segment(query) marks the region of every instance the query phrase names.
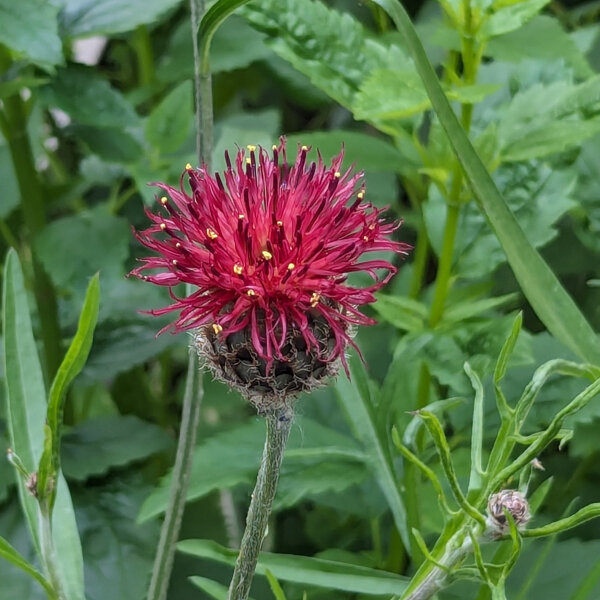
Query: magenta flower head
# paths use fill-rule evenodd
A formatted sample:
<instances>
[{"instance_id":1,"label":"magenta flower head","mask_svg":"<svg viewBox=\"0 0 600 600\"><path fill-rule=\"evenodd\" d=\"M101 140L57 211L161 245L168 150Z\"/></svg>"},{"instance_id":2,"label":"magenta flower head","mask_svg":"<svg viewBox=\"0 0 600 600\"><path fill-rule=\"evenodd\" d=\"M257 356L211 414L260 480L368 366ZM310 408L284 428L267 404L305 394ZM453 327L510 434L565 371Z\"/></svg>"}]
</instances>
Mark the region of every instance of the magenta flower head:
<instances>
[{"instance_id":1,"label":"magenta flower head","mask_svg":"<svg viewBox=\"0 0 600 600\"><path fill-rule=\"evenodd\" d=\"M213 177L203 168L186 167L178 190L161 183L155 184L167 194L158 199L163 208L159 215L146 211L153 224L149 229L136 234L139 241L158 255L144 259L132 274L150 282L170 288L174 303L151 314L180 313L169 329L194 332L194 344L205 363L216 377L238 390L262 412L285 405L287 400L322 383L325 378L338 372L340 362L345 365L345 349L351 342L355 326L375 323L356 308L375 301L374 293L396 272L395 266L381 258L362 259L365 252L390 251L405 255L410 246L388 239L399 223L385 223L379 210L364 201L365 189L360 183L363 175L341 170L343 152L326 168L319 153L318 161L307 165L307 146L300 148L294 166L288 167L284 138L270 156L264 149L251 146L239 151L234 165L226 152L227 171ZM361 289L347 283L348 273L363 271L372 276L372 284ZM191 284L196 290L186 297L177 296L172 287L182 283ZM191 194L183 185L187 178Z\"/></svg>"}]
</instances>

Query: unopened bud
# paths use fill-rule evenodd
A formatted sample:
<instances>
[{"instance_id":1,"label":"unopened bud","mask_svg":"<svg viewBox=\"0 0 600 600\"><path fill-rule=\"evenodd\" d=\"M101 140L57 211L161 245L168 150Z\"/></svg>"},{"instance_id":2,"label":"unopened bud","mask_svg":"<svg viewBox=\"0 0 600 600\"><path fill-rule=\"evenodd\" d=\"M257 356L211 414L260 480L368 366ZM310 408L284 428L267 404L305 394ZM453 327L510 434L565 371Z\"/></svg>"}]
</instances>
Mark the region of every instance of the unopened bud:
<instances>
[{"instance_id":1,"label":"unopened bud","mask_svg":"<svg viewBox=\"0 0 600 600\"><path fill-rule=\"evenodd\" d=\"M507 534L510 528L505 512L506 511L511 515L518 529L524 528L531 518L528 501L522 493L516 490L506 489L494 494L489 497L487 509L488 517L487 521L492 534L495 536L501 536Z\"/></svg>"}]
</instances>

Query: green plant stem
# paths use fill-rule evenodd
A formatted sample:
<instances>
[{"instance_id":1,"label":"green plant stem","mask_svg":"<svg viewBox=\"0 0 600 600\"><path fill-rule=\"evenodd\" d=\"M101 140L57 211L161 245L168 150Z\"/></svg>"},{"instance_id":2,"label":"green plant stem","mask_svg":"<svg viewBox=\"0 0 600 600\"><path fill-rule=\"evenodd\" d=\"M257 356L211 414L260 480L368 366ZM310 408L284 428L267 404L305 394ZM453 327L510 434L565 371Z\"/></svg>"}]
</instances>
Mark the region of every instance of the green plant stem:
<instances>
[{"instance_id":1,"label":"green plant stem","mask_svg":"<svg viewBox=\"0 0 600 600\"><path fill-rule=\"evenodd\" d=\"M35 165L27 130L27 116L25 104L19 95L14 95L3 100L3 109L0 108L0 124L8 144L19 188L23 218L29 234L29 241L32 247L35 235L45 226L44 196L43 189ZM62 355L56 296L51 282L32 249L32 262L34 279L33 286L40 323L44 350L44 357L46 376L48 380L52 379L59 366ZM6 56L0 54L0 70L8 64Z\"/></svg>"},{"instance_id":2,"label":"green plant stem","mask_svg":"<svg viewBox=\"0 0 600 600\"><path fill-rule=\"evenodd\" d=\"M147 26L141 25L135 31L133 37L138 66L138 81L141 86L147 86L153 83L155 74L154 67L154 63L151 40Z\"/></svg>"},{"instance_id":3,"label":"green plant stem","mask_svg":"<svg viewBox=\"0 0 600 600\"><path fill-rule=\"evenodd\" d=\"M201 376L197 364L197 357L193 347L189 353L186 387L184 396L182 418L169 498L164 520L162 526L148 594L148 600L162 600L166 599L177 539L179 534L190 476L202 398Z\"/></svg>"},{"instance_id":4,"label":"green plant stem","mask_svg":"<svg viewBox=\"0 0 600 600\"><path fill-rule=\"evenodd\" d=\"M196 109L195 113L196 123L196 142L199 164L204 164L209 169L211 169L213 145L213 128L214 122L212 92L212 79L209 60L200 56L198 33L200 21L205 12L205 0L191 0L192 30L194 61L195 99Z\"/></svg>"},{"instance_id":5,"label":"green plant stem","mask_svg":"<svg viewBox=\"0 0 600 600\"><path fill-rule=\"evenodd\" d=\"M255 487L251 497L251 501L247 516L246 525L228 594L228 600L247 600L258 559L259 554L265 535L279 476L282 459L292 423L292 409L284 409L266 415L266 436L262 459Z\"/></svg>"},{"instance_id":6,"label":"green plant stem","mask_svg":"<svg viewBox=\"0 0 600 600\"><path fill-rule=\"evenodd\" d=\"M61 580L58 567L57 559L52 536L51 515L46 503L44 502L38 504L39 530L39 534L42 558L44 569L55 594L56 600L67 600Z\"/></svg>"}]
</instances>

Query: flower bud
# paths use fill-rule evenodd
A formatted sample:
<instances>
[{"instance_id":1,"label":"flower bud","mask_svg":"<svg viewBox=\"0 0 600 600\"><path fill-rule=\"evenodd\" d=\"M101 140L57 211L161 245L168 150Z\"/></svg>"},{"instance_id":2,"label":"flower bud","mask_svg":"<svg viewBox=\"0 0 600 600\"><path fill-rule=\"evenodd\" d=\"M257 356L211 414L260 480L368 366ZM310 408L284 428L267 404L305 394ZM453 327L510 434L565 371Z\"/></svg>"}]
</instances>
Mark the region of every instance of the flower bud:
<instances>
[{"instance_id":1,"label":"flower bud","mask_svg":"<svg viewBox=\"0 0 600 600\"><path fill-rule=\"evenodd\" d=\"M504 511L508 511L519 529L524 528L531 518L528 501L522 493L516 490L506 489L494 494L489 497L487 509L488 516L487 520L489 528L494 536L500 537L508 533L510 527Z\"/></svg>"}]
</instances>

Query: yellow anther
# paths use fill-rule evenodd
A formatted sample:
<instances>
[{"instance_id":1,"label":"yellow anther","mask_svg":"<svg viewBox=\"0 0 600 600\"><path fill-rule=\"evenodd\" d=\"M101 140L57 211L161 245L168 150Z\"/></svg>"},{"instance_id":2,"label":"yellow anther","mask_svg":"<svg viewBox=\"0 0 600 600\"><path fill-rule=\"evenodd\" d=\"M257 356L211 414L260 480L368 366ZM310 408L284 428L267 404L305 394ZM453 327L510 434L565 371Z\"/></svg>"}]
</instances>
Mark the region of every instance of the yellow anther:
<instances>
[{"instance_id":1,"label":"yellow anther","mask_svg":"<svg viewBox=\"0 0 600 600\"><path fill-rule=\"evenodd\" d=\"M311 307L316 307L319 302L320 298L320 294L316 292L314 292L311 297L310 302Z\"/></svg>"},{"instance_id":2,"label":"yellow anther","mask_svg":"<svg viewBox=\"0 0 600 600\"><path fill-rule=\"evenodd\" d=\"M245 161L247 165L251 165L251 158L247 157L245 160Z\"/></svg>"},{"instance_id":3,"label":"yellow anther","mask_svg":"<svg viewBox=\"0 0 600 600\"><path fill-rule=\"evenodd\" d=\"M160 200L160 202L164 205L166 205L168 202L168 198L165 196L163 196Z\"/></svg>"},{"instance_id":4,"label":"yellow anther","mask_svg":"<svg viewBox=\"0 0 600 600\"><path fill-rule=\"evenodd\" d=\"M341 173L339 171L335 171L337 172L334 172L334 177L337 178L341 177Z\"/></svg>"},{"instance_id":5,"label":"yellow anther","mask_svg":"<svg viewBox=\"0 0 600 600\"><path fill-rule=\"evenodd\" d=\"M308 147L305 145L304 144L301 148L301 151L306 151L304 152L308 151Z\"/></svg>"},{"instance_id":6,"label":"yellow anther","mask_svg":"<svg viewBox=\"0 0 600 600\"><path fill-rule=\"evenodd\" d=\"M185 165L185 169L189 171L190 169L191 171L193 167L192 166L190 163L188 163Z\"/></svg>"},{"instance_id":7,"label":"yellow anther","mask_svg":"<svg viewBox=\"0 0 600 600\"><path fill-rule=\"evenodd\" d=\"M216 323L212 325L212 328L215 334L216 335L222 331L223 329L221 325Z\"/></svg>"},{"instance_id":8,"label":"yellow anther","mask_svg":"<svg viewBox=\"0 0 600 600\"><path fill-rule=\"evenodd\" d=\"M243 273L243 266L237 263L233 266L233 270L235 274L240 275Z\"/></svg>"},{"instance_id":9,"label":"yellow anther","mask_svg":"<svg viewBox=\"0 0 600 600\"><path fill-rule=\"evenodd\" d=\"M162 223L159 225L160 229L164 231L166 228L166 224L164 223Z\"/></svg>"},{"instance_id":10,"label":"yellow anther","mask_svg":"<svg viewBox=\"0 0 600 600\"><path fill-rule=\"evenodd\" d=\"M256 292L254 290L250 289L246 292L248 296L253 297L251 296L256 296Z\"/></svg>"},{"instance_id":11,"label":"yellow anther","mask_svg":"<svg viewBox=\"0 0 600 600\"><path fill-rule=\"evenodd\" d=\"M362 200L364 198L365 194L365 192L364 191L360 191L357 195L358 199Z\"/></svg>"},{"instance_id":12,"label":"yellow anther","mask_svg":"<svg viewBox=\"0 0 600 600\"><path fill-rule=\"evenodd\" d=\"M272 259L272 255L269 251L265 250L263 250L261 254L265 260L270 260Z\"/></svg>"},{"instance_id":13,"label":"yellow anther","mask_svg":"<svg viewBox=\"0 0 600 600\"><path fill-rule=\"evenodd\" d=\"M376 226L375 224L372 224L368 226L368 229L372 231L374 230Z\"/></svg>"},{"instance_id":14,"label":"yellow anther","mask_svg":"<svg viewBox=\"0 0 600 600\"><path fill-rule=\"evenodd\" d=\"M283 225L283 221L279 220L277 220L276 223L278 227L282 227Z\"/></svg>"},{"instance_id":15,"label":"yellow anther","mask_svg":"<svg viewBox=\"0 0 600 600\"><path fill-rule=\"evenodd\" d=\"M238 218L239 220L243 220L245 219L245 215L240 213L239 215L238 213Z\"/></svg>"},{"instance_id":16,"label":"yellow anther","mask_svg":"<svg viewBox=\"0 0 600 600\"><path fill-rule=\"evenodd\" d=\"M254 145L247 145L247 149L251 152L255 151L256 150L256 146Z\"/></svg>"},{"instance_id":17,"label":"yellow anther","mask_svg":"<svg viewBox=\"0 0 600 600\"><path fill-rule=\"evenodd\" d=\"M182 245L180 244L182 243L177 242L175 245L176 248L179 249L180 249Z\"/></svg>"},{"instance_id":18,"label":"yellow anther","mask_svg":"<svg viewBox=\"0 0 600 600\"><path fill-rule=\"evenodd\" d=\"M172 262L173 265L176 266L178 264L176 259L173 259Z\"/></svg>"},{"instance_id":19,"label":"yellow anther","mask_svg":"<svg viewBox=\"0 0 600 600\"><path fill-rule=\"evenodd\" d=\"M219 235L210 228L207 228L206 231L207 236L211 239L213 240L217 238L218 236Z\"/></svg>"},{"instance_id":20,"label":"yellow anther","mask_svg":"<svg viewBox=\"0 0 600 600\"><path fill-rule=\"evenodd\" d=\"M290 262L287 267L288 270L293 271L291 270L295 269L295 264L291 262Z\"/></svg>"},{"instance_id":21,"label":"yellow anther","mask_svg":"<svg viewBox=\"0 0 600 600\"><path fill-rule=\"evenodd\" d=\"M368 242L369 240L368 236L364 235L366 236L363 236L363 241Z\"/></svg>"},{"instance_id":22,"label":"yellow anther","mask_svg":"<svg viewBox=\"0 0 600 600\"><path fill-rule=\"evenodd\" d=\"M277 145L273 144L272 146L272 150L274 151L277 150L278 146L277 148Z\"/></svg>"}]
</instances>

